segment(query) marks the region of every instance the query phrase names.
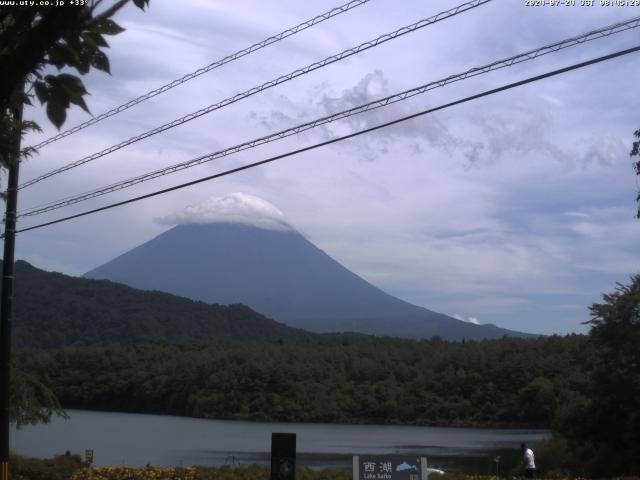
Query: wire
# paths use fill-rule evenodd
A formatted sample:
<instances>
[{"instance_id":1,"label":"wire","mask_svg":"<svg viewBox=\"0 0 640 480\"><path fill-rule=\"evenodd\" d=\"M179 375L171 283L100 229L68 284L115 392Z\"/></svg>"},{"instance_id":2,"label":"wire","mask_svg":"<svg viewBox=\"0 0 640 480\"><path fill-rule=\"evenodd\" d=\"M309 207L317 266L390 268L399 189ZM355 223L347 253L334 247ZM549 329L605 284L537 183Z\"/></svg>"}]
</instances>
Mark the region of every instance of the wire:
<instances>
[{"instance_id":1,"label":"wire","mask_svg":"<svg viewBox=\"0 0 640 480\"><path fill-rule=\"evenodd\" d=\"M138 97L67 130L60 133L39 143L32 148L39 149L110 117L115 115L199 76L240 58L245 56L318 24L333 17L369 2L370 0L353 0L304 22L230 55L215 61L208 65Z\"/></svg>"},{"instance_id":2,"label":"wire","mask_svg":"<svg viewBox=\"0 0 640 480\"><path fill-rule=\"evenodd\" d=\"M640 51L640 45L632 48L620 51L539 75L489 90L445 104L409 115L372 127L316 144L275 156L256 162L167 188L119 202L40 224L15 231L20 233L49 226L139 201L173 191L249 169L278 160L352 138L413 119L431 113L475 100L487 96L571 71L635 52Z\"/></svg>"},{"instance_id":3,"label":"wire","mask_svg":"<svg viewBox=\"0 0 640 480\"><path fill-rule=\"evenodd\" d=\"M472 9L489 2L493 0L474 0L451 9L397 30L366 42L320 61L299 69L258 86L187 115L91 155L44 174L20 185L19 188L25 188L43 180L94 160L137 142L227 106L248 97L323 67L354 55L404 35Z\"/></svg>"},{"instance_id":4,"label":"wire","mask_svg":"<svg viewBox=\"0 0 640 480\"><path fill-rule=\"evenodd\" d=\"M123 189L169 174L189 168L255 147L297 134L316 127L325 124L396 103L445 85L473 77L516 64L535 59L546 54L551 53L589 41L601 38L640 26L640 16L632 19L605 27L533 50L529 51L501 60L435 81L362 105L358 106L327 116L221 150L115 183L90 191L60 199L19 212L18 217L33 216L61 208Z\"/></svg>"}]
</instances>

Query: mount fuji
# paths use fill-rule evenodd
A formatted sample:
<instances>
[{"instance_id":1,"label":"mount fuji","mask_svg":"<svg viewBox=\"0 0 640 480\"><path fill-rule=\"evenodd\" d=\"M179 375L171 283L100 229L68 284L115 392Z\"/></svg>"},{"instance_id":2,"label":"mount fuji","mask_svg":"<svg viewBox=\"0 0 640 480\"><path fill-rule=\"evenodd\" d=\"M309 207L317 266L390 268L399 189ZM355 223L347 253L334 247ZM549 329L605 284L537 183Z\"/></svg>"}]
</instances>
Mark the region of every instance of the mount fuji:
<instances>
[{"instance_id":1,"label":"mount fuji","mask_svg":"<svg viewBox=\"0 0 640 480\"><path fill-rule=\"evenodd\" d=\"M86 273L87 278L111 280L144 290L157 290L209 303L228 304L242 303L273 319L295 327L317 332L348 331L408 338L429 338L435 335L447 340L498 338L504 336L530 336L524 333L503 329L491 324L475 325L409 303L386 293L347 269L313 244L291 226L277 208L260 198L240 193L221 198L213 198L201 205L188 207L184 211L159 220L164 223L177 225L145 243Z\"/></svg>"}]
</instances>

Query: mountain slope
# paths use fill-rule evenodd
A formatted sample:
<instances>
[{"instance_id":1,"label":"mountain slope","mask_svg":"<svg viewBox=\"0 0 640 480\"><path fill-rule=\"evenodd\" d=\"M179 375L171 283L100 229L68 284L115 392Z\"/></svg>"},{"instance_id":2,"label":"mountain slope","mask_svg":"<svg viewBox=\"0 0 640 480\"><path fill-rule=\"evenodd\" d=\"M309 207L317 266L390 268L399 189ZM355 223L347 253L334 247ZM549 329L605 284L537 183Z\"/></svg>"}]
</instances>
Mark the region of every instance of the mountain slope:
<instances>
[{"instance_id":1,"label":"mountain slope","mask_svg":"<svg viewBox=\"0 0 640 480\"><path fill-rule=\"evenodd\" d=\"M87 346L116 344L169 343L205 343L212 338L237 340L302 342L319 341L318 335L292 328L269 319L243 305L211 305L175 296L167 293L142 291L108 281L99 281L42 271L23 261L15 263L13 338L16 348L58 348L66 346Z\"/></svg>"},{"instance_id":2,"label":"mountain slope","mask_svg":"<svg viewBox=\"0 0 640 480\"><path fill-rule=\"evenodd\" d=\"M221 304L242 303L272 318L292 326L320 332L335 331L356 331L364 333L412 338L429 338L435 334L450 340L492 338L505 335L522 336L526 335L489 325L477 326L416 306L385 293L345 268L294 230L261 228L240 223L216 222L217 223L179 225L86 274L88 278L107 279L143 289L164 291L202 301Z\"/></svg>"}]
</instances>

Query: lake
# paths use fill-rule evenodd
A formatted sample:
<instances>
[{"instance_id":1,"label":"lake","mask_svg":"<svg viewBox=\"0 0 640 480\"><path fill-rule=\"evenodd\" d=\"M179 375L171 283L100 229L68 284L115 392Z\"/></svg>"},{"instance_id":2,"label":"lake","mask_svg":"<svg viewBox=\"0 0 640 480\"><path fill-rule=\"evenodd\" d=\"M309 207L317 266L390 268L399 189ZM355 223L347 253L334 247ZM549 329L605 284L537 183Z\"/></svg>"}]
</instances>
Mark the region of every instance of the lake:
<instances>
[{"instance_id":1,"label":"lake","mask_svg":"<svg viewBox=\"0 0 640 480\"><path fill-rule=\"evenodd\" d=\"M26 426L11 432L11 450L22 455L43 458L61 454L67 450L84 455L85 449L94 449L94 465L120 465L143 466L147 464L166 466L249 464L269 465L271 432L297 433L298 465L319 468L335 467L351 468L351 455L408 453L426 456L430 466L473 473L493 473L496 467L495 456L500 455L500 472L507 472L518 460L520 442L532 444L548 436L547 430L522 430L366 425L256 422L210 420L168 416L115 413L69 410L70 420L54 418L49 425Z\"/></svg>"}]
</instances>

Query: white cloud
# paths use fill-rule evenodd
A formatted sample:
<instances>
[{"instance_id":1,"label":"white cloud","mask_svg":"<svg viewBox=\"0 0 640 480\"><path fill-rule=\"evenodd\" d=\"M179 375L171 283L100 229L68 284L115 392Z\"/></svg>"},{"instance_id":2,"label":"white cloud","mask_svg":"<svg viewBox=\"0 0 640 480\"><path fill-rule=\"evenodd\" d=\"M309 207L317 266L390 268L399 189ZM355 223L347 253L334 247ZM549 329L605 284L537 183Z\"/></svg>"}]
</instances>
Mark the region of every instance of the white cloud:
<instances>
[{"instance_id":1,"label":"white cloud","mask_svg":"<svg viewBox=\"0 0 640 480\"><path fill-rule=\"evenodd\" d=\"M336 97L331 97L325 93L319 103L324 107L325 111L330 112L342 111L360 105L365 104L383 97L389 94L388 82L384 75L383 71L378 69L371 73L366 74L354 87L344 90L340 96Z\"/></svg>"},{"instance_id":2,"label":"white cloud","mask_svg":"<svg viewBox=\"0 0 640 480\"><path fill-rule=\"evenodd\" d=\"M555 144L551 138L550 132L554 130L555 118L551 111L520 102L507 108L506 113L496 114L490 114L478 111L471 117L471 123L481 131L480 140L472 151L465 154L470 164L494 162L501 159L507 155L518 156L529 154L541 154L568 166L573 162L571 153Z\"/></svg>"},{"instance_id":3,"label":"white cloud","mask_svg":"<svg viewBox=\"0 0 640 480\"><path fill-rule=\"evenodd\" d=\"M469 318L468 316L468 322L476 325L480 325L480 324L479 320L475 317L474 316L470 316Z\"/></svg>"},{"instance_id":4,"label":"white cloud","mask_svg":"<svg viewBox=\"0 0 640 480\"><path fill-rule=\"evenodd\" d=\"M539 97L544 100L555 106L560 107L564 107L564 103L561 100L551 95L540 94Z\"/></svg>"},{"instance_id":5,"label":"white cloud","mask_svg":"<svg viewBox=\"0 0 640 480\"><path fill-rule=\"evenodd\" d=\"M155 222L164 225L191 224L216 223L239 223L271 230L292 230L291 226L285 221L284 214L272 204L258 197L240 192L236 192L224 197L212 197L200 204L187 206L182 210L166 216L154 219Z\"/></svg>"},{"instance_id":6,"label":"white cloud","mask_svg":"<svg viewBox=\"0 0 640 480\"><path fill-rule=\"evenodd\" d=\"M622 159L626 159L628 155L629 146L624 143L620 138L611 134L606 135L601 135L591 140L589 147L583 157L583 162L587 164L592 163L596 163L602 166L610 167L614 165Z\"/></svg>"},{"instance_id":7,"label":"white cloud","mask_svg":"<svg viewBox=\"0 0 640 480\"><path fill-rule=\"evenodd\" d=\"M275 108L266 114L251 112L250 119L271 130L290 127L303 122L344 111L379 100L399 91L389 88L389 82L382 70L377 69L364 75L352 86L343 90L337 94L332 91L332 82L325 82L313 86L307 93L307 98L297 101L281 94L277 99ZM396 140L412 142L405 147L412 155L418 155L428 147L451 153L456 149L474 149L475 143L454 137L437 115L432 114L417 120L411 120L355 138L338 146L355 157L369 161L375 160L381 155L389 152ZM341 120L320 126L306 134L324 140L348 134L376 126L397 118L416 113L416 106L410 100L389 105L380 109L376 109ZM309 104L315 104L319 109L316 114L308 115Z\"/></svg>"},{"instance_id":8,"label":"white cloud","mask_svg":"<svg viewBox=\"0 0 640 480\"><path fill-rule=\"evenodd\" d=\"M466 318L462 315L458 314L455 314L452 316L458 320L462 321L476 325L480 325L480 323L476 316L470 316Z\"/></svg>"},{"instance_id":9,"label":"white cloud","mask_svg":"<svg viewBox=\"0 0 640 480\"><path fill-rule=\"evenodd\" d=\"M566 217L583 219L590 218L590 215L582 212L565 212L563 215Z\"/></svg>"},{"instance_id":10,"label":"white cloud","mask_svg":"<svg viewBox=\"0 0 640 480\"><path fill-rule=\"evenodd\" d=\"M468 166L496 166L500 161L520 158L524 161L551 160L569 168L577 166L612 167L627 154L625 145L620 137L612 133L594 135L585 139L559 135L560 125L567 121L563 112L541 104L536 96L504 103L499 97L496 101L497 107L490 110L472 105L462 116L458 115L455 124L450 121L447 113L437 112L352 139L335 147L347 151L351 156L369 161L376 160L383 155L401 149L413 156L418 156L431 149L459 159ZM366 74L350 86L339 93L333 92L332 82L325 81L307 90L305 98L294 99L282 94L275 98L268 113L251 112L250 117L254 123L270 130L286 128L323 116L337 113L378 100L399 91L391 85L383 70L377 69ZM421 95L416 97L321 126L304 133L307 137L325 140L363 130L425 109L424 100L429 95ZM310 114L309 104L317 106L321 110Z\"/></svg>"}]
</instances>

